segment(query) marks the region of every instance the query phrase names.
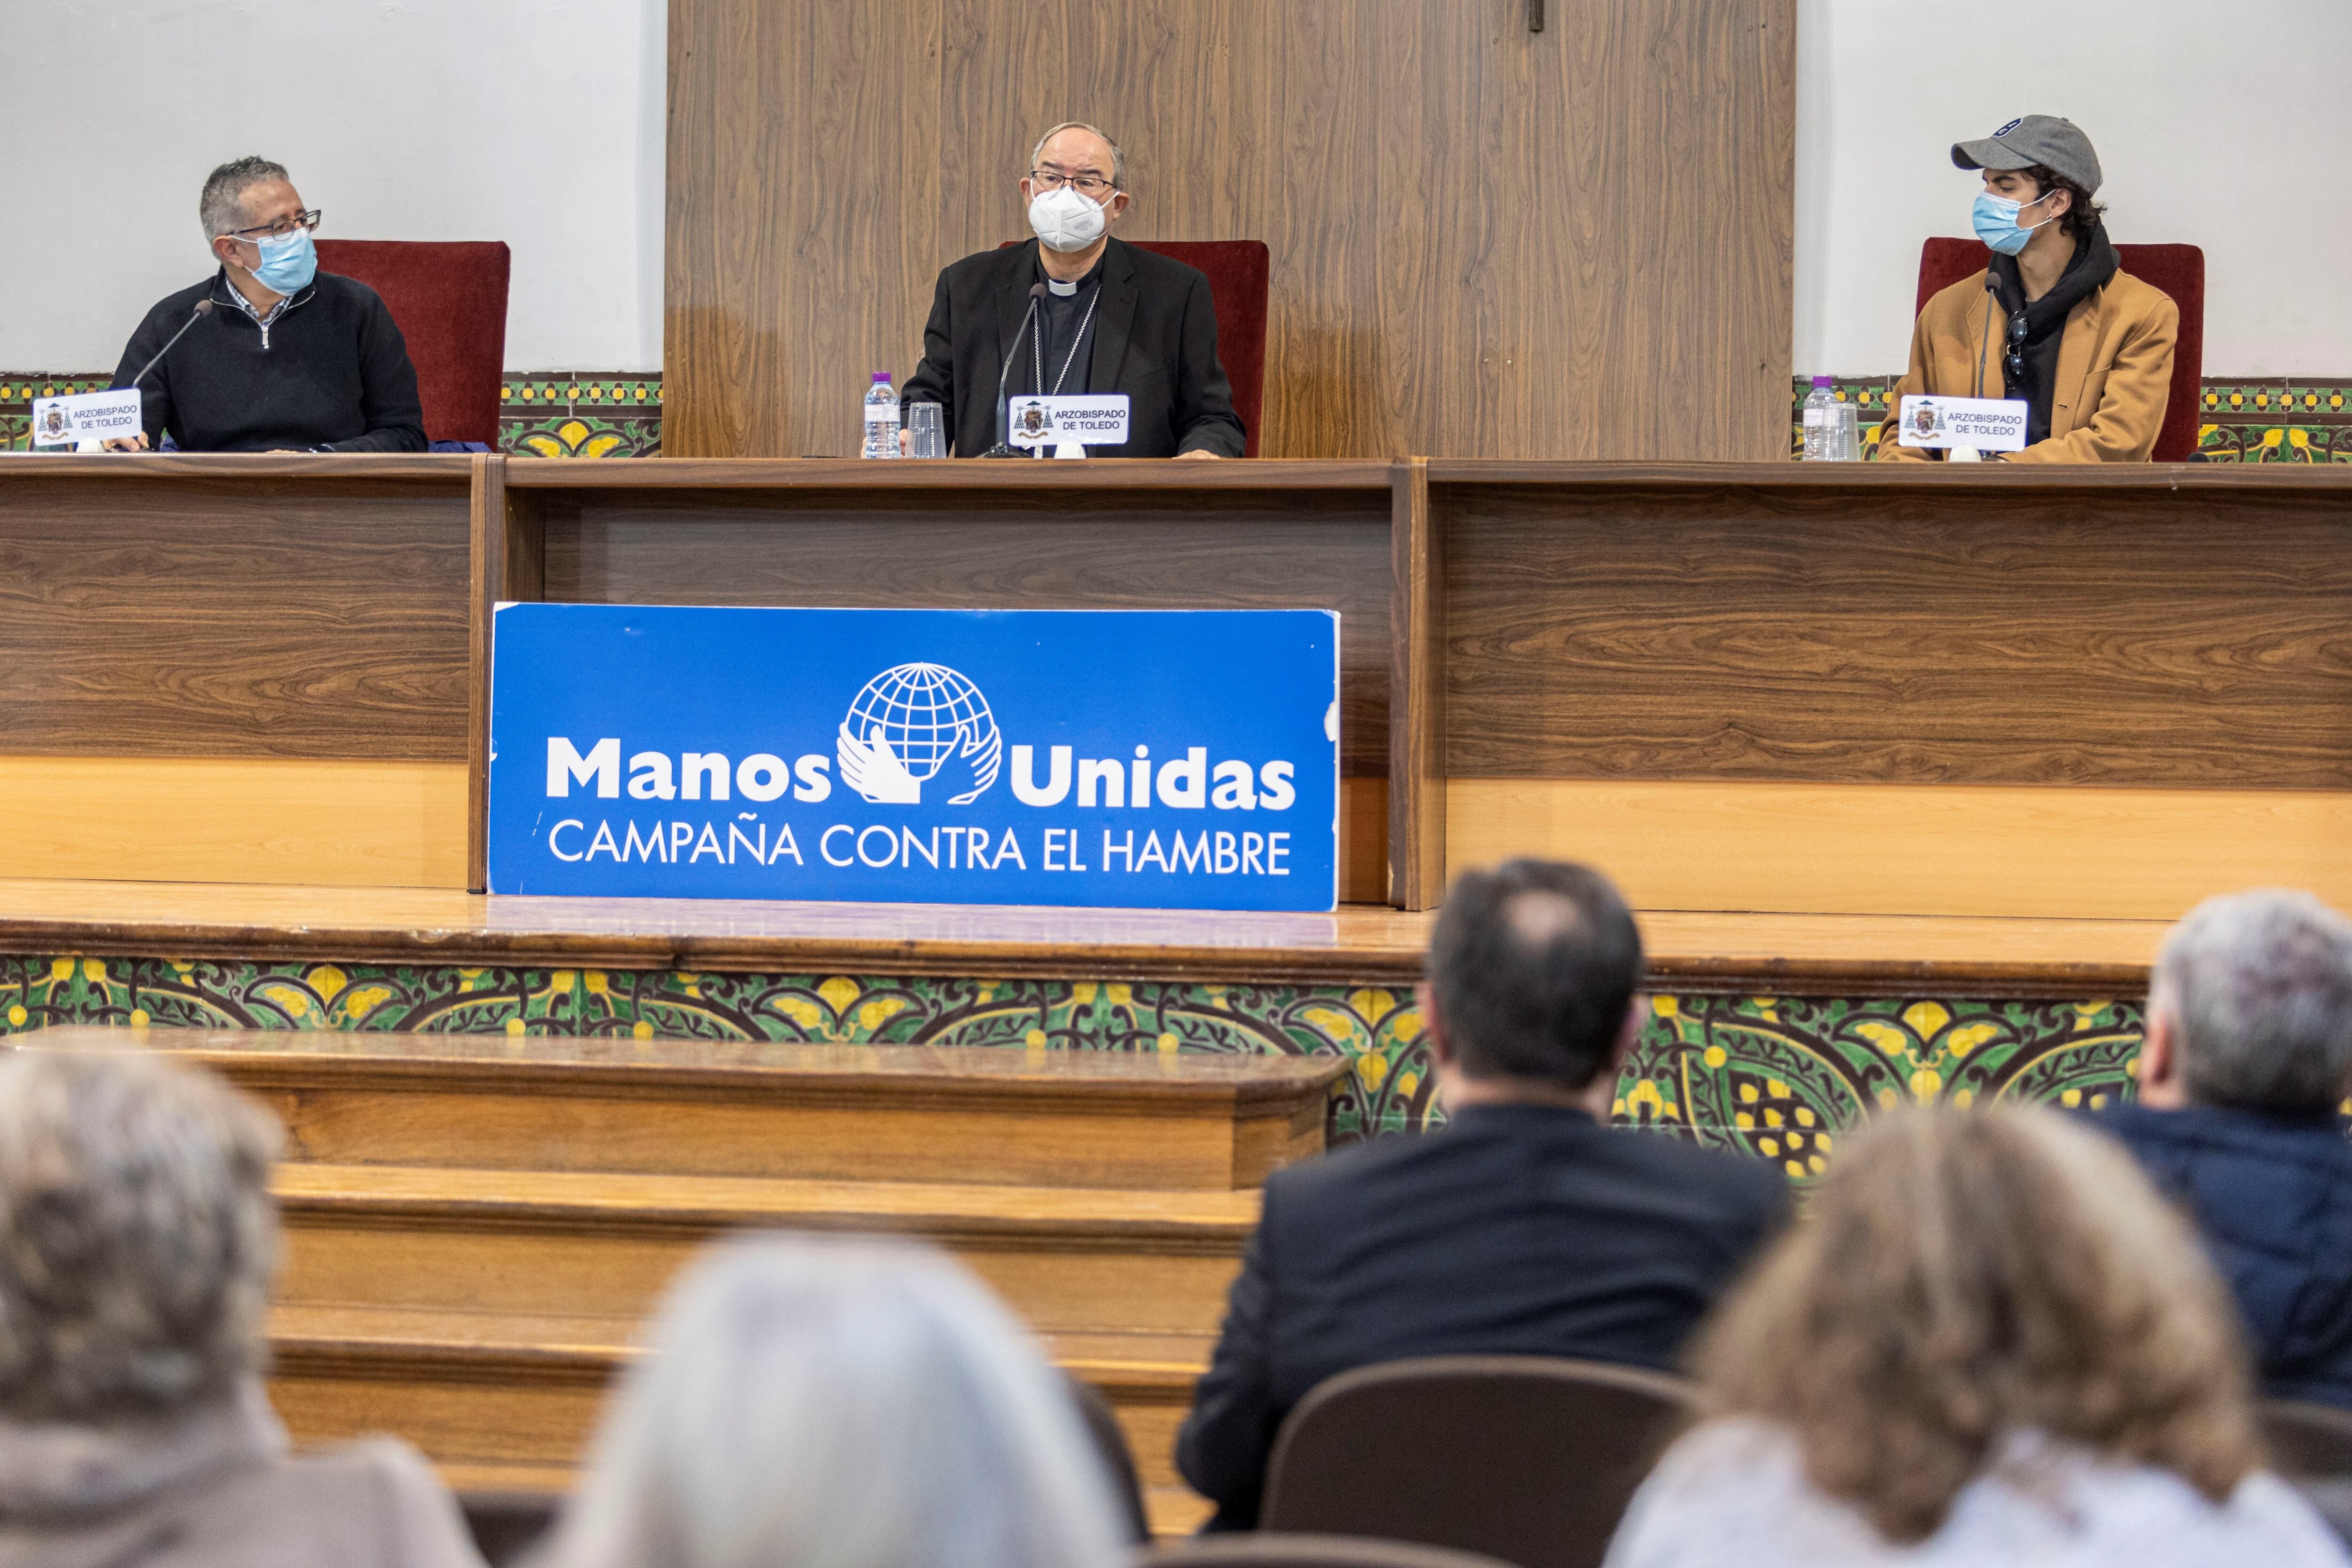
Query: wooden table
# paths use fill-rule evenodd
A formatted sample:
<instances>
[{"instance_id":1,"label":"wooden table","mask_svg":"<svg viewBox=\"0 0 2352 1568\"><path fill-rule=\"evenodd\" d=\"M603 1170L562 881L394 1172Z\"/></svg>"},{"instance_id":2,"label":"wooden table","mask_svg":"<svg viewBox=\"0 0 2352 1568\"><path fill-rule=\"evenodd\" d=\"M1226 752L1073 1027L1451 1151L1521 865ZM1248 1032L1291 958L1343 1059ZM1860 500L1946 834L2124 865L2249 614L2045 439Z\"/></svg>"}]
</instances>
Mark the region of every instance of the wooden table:
<instances>
[{"instance_id":1,"label":"wooden table","mask_svg":"<svg viewBox=\"0 0 2352 1568\"><path fill-rule=\"evenodd\" d=\"M6 804L6 865L13 875L394 885L464 884L472 511L499 458L156 456L45 456L0 459L0 800Z\"/></svg>"},{"instance_id":2,"label":"wooden table","mask_svg":"<svg viewBox=\"0 0 2352 1568\"><path fill-rule=\"evenodd\" d=\"M1400 848L1407 907L1433 896L1447 869L1532 851L1589 859L1610 868L1644 908L2165 920L2221 889L2288 882L2352 905L2352 468L1535 464L1431 461L1410 470L1404 609L1409 678L1394 777L1410 818Z\"/></svg>"},{"instance_id":3,"label":"wooden table","mask_svg":"<svg viewBox=\"0 0 2352 1568\"><path fill-rule=\"evenodd\" d=\"M1343 899L1427 908L1454 870L1517 852L1592 858L1649 909L2163 921L2215 889L2283 880L2352 903L2351 469L2210 465L2062 469L1485 462L1028 463L143 457L0 462L0 768L16 813L17 875L478 887L489 608L497 601L1023 607L1329 606L1342 613Z\"/></svg>"}]
</instances>

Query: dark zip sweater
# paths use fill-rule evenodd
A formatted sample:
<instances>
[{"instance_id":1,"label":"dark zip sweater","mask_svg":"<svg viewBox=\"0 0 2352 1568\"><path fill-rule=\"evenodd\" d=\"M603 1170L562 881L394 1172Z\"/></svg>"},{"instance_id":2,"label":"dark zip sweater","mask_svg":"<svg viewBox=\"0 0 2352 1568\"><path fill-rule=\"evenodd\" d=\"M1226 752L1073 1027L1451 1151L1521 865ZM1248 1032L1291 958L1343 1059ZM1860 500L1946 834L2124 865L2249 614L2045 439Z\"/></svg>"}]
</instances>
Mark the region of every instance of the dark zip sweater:
<instances>
[{"instance_id":1,"label":"dark zip sweater","mask_svg":"<svg viewBox=\"0 0 2352 1568\"><path fill-rule=\"evenodd\" d=\"M141 383L143 425L152 446L167 431L181 450L249 451L421 452L427 448L416 378L403 336L379 295L362 282L322 272L292 297L265 331L238 304L223 270L206 282L171 295L152 308L130 341L113 382L120 388L187 321L195 302L210 297L215 305Z\"/></svg>"}]
</instances>

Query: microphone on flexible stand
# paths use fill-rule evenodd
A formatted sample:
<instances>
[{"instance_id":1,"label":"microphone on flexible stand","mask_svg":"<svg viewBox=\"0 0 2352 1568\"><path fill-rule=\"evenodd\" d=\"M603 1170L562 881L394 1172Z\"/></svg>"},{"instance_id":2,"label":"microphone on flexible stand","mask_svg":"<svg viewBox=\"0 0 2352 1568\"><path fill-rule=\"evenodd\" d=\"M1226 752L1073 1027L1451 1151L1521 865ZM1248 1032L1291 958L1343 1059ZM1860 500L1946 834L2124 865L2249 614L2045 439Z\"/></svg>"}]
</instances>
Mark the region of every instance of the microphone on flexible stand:
<instances>
[{"instance_id":1,"label":"microphone on flexible stand","mask_svg":"<svg viewBox=\"0 0 2352 1568\"><path fill-rule=\"evenodd\" d=\"M1985 274L1986 320L1980 333L1975 369L1972 396L1981 398L1983 390L1985 356L1990 336L1990 324L2000 300L1995 276L1989 267ZM1974 448L1956 447L1946 451L1946 460L1963 462L1982 461L1981 454Z\"/></svg>"},{"instance_id":2,"label":"microphone on flexible stand","mask_svg":"<svg viewBox=\"0 0 2352 1568\"><path fill-rule=\"evenodd\" d=\"M189 319L124 386L123 390L133 389L162 360L170 350L198 321L210 313L214 307L214 301L207 299L195 302Z\"/></svg>"},{"instance_id":3,"label":"microphone on flexible stand","mask_svg":"<svg viewBox=\"0 0 2352 1568\"><path fill-rule=\"evenodd\" d=\"M1033 284L1029 293L1029 303L1013 344L1008 345L1001 373L996 405L997 444L982 456L988 458L1019 458L1032 455L1013 447L1009 441L1009 413L1005 390L1011 370L1016 361L1018 338L1027 331L1029 322L1048 292L1045 284L1041 281Z\"/></svg>"},{"instance_id":4,"label":"microphone on flexible stand","mask_svg":"<svg viewBox=\"0 0 2352 1568\"><path fill-rule=\"evenodd\" d=\"M1990 323L1999 301L1996 279L1989 267L1985 275L1985 292L1989 297L1986 303L1987 316L1980 335L1972 396L1981 398L1983 390L1985 353L1989 342Z\"/></svg>"}]
</instances>

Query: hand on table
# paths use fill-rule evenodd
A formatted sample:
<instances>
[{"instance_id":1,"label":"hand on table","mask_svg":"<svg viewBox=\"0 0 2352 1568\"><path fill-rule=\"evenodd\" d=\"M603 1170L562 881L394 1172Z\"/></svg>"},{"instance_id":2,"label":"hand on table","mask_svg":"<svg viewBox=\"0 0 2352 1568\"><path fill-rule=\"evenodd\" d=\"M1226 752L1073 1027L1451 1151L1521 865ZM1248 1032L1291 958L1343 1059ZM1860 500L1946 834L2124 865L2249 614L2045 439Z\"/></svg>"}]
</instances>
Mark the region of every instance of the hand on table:
<instances>
[{"instance_id":1,"label":"hand on table","mask_svg":"<svg viewBox=\"0 0 2352 1568\"><path fill-rule=\"evenodd\" d=\"M142 430L130 438L110 438L103 442L104 450L115 452L125 452L147 450L149 444L145 432Z\"/></svg>"},{"instance_id":2,"label":"hand on table","mask_svg":"<svg viewBox=\"0 0 2352 1568\"><path fill-rule=\"evenodd\" d=\"M1220 455L1215 453L1202 449L1192 449L1177 454L1177 460L1220 460Z\"/></svg>"}]
</instances>

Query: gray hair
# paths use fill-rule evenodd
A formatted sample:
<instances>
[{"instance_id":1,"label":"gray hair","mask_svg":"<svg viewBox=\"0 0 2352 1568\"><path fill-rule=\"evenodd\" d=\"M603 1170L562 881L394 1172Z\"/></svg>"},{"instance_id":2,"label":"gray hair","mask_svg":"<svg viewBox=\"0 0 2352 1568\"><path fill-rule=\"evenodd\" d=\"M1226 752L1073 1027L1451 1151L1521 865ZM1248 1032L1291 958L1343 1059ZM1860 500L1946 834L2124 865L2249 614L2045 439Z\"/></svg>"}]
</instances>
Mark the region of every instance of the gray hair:
<instances>
[{"instance_id":1,"label":"gray hair","mask_svg":"<svg viewBox=\"0 0 2352 1568\"><path fill-rule=\"evenodd\" d=\"M881 1242L777 1237L739 1239L714 1247L674 1288L656 1324L654 1356L631 1373L604 1419L586 1477L544 1561L564 1568L1113 1568L1124 1555L1104 1468L1087 1437L1070 1392L996 1300L953 1260L926 1247Z\"/></svg>"},{"instance_id":2,"label":"gray hair","mask_svg":"<svg viewBox=\"0 0 2352 1568\"><path fill-rule=\"evenodd\" d=\"M20 1047L0 1064L0 1413L16 1420L98 1424L164 1413L227 1392L258 1369L279 1226L267 1183L281 1134L273 1118L211 1076L139 1051L55 1051Z\"/></svg>"},{"instance_id":3,"label":"gray hair","mask_svg":"<svg viewBox=\"0 0 2352 1568\"><path fill-rule=\"evenodd\" d=\"M2174 929L2164 944L2150 984L2150 1012L2167 1012L2177 1024L2186 1088L2198 1101L2260 1110L2314 1111L2336 1106L2352 1077L2352 923L2306 892L2266 889L2211 899L2200 905Z\"/></svg>"},{"instance_id":4,"label":"gray hair","mask_svg":"<svg viewBox=\"0 0 2352 1568\"><path fill-rule=\"evenodd\" d=\"M272 181L286 181L290 177L283 165L255 155L228 162L215 168L206 179L200 198L200 217L207 241L245 226L242 202L246 192L255 185Z\"/></svg>"},{"instance_id":5,"label":"gray hair","mask_svg":"<svg viewBox=\"0 0 2352 1568\"><path fill-rule=\"evenodd\" d=\"M1113 161L1112 184L1117 188L1125 190L1123 153L1117 142L1109 134L1092 123L1080 121L1065 121L1053 126L1038 138L1033 149L1030 165L1034 170L1042 155L1044 147L1055 136L1066 131L1079 130L1096 135L1110 148Z\"/></svg>"}]
</instances>

